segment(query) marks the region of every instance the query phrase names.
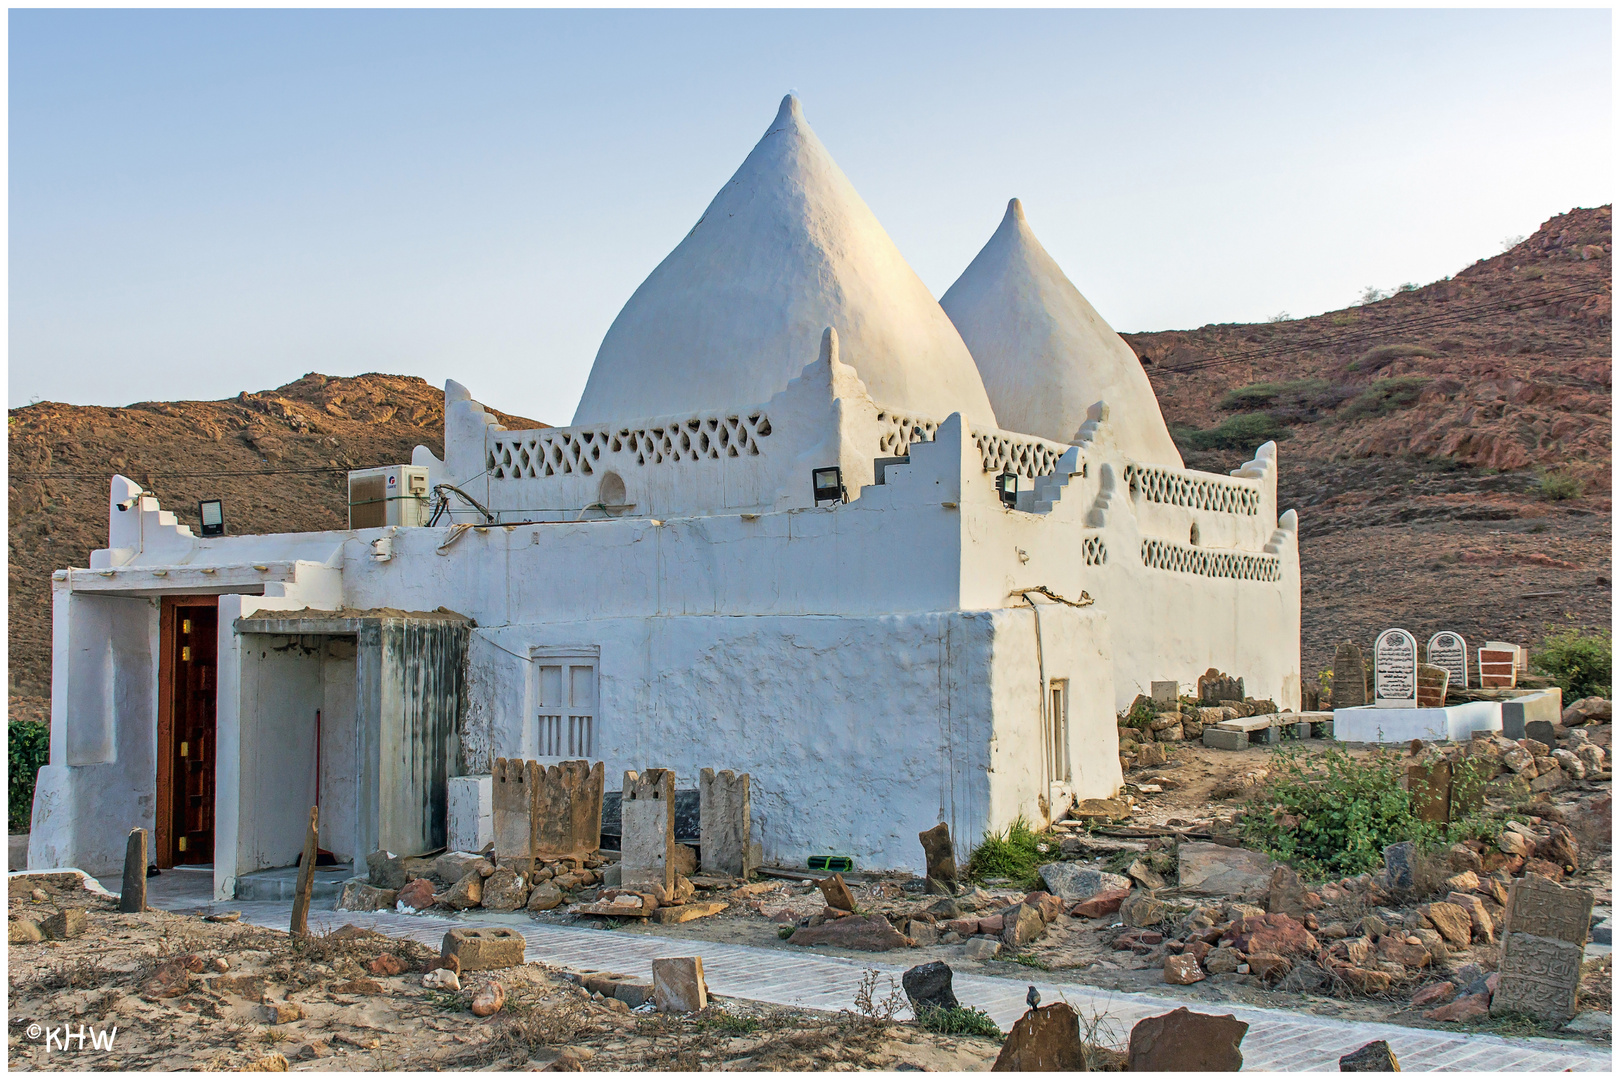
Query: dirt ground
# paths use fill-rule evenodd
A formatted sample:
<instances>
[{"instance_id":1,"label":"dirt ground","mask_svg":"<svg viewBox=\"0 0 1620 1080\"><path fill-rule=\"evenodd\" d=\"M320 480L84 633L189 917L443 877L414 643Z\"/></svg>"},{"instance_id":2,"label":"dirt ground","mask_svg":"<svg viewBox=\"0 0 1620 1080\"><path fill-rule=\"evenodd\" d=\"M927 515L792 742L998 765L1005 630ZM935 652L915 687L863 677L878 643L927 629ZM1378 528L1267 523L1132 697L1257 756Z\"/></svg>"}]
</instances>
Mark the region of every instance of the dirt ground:
<instances>
[{"instance_id":1,"label":"dirt ground","mask_svg":"<svg viewBox=\"0 0 1620 1080\"><path fill-rule=\"evenodd\" d=\"M680 1070L703 1068L766 1070L892 1070L901 1065L933 1071L986 1070L1000 1048L992 1039L941 1036L855 1014L818 1014L720 998L700 1013L682 1016L632 1012L623 1002L600 999L541 963L464 976L461 992L424 989L421 969L434 953L422 945L349 929L306 940L255 927L157 911L121 915L112 900L80 890L47 886L43 903L30 899L34 882L19 878L8 903L13 918L43 919L68 906L87 909L89 928L77 939L10 945L8 1068L15 1070L236 1070L255 1065L299 1071L401 1071L501 1069ZM77 1032L81 1026L93 1033L117 1028L111 1051L46 1039L45 1030ZM504 1009L483 1019L467 1011L475 993L496 979L507 991ZM388 976L371 967L386 953L409 970Z\"/></svg>"}]
</instances>

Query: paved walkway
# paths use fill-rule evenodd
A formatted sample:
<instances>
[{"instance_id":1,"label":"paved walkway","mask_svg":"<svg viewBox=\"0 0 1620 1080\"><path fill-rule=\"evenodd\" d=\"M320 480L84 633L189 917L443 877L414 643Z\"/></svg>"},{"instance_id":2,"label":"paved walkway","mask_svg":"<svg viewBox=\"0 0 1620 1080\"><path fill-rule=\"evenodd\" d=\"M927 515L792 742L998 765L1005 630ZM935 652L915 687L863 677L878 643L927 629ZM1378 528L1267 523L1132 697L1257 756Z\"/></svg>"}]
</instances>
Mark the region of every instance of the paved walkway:
<instances>
[{"instance_id":1,"label":"paved walkway","mask_svg":"<svg viewBox=\"0 0 1620 1080\"><path fill-rule=\"evenodd\" d=\"M537 923L526 918L311 911L310 928L320 933L353 922L394 937L416 940L437 948L449 927L472 925L505 925L520 931L528 944L525 959L573 970L598 970L649 978L652 958L700 952L708 984L717 995L832 1011L851 1007L864 970L875 969L898 982L907 965L884 962L877 953L871 961L725 943L687 941ZM1404 1071L1611 1072L1612 1051L1581 1042L1539 1038L1516 1039L1371 1023L1350 1022L1273 1009L1235 1006L1228 1011L1251 1025L1242 1045L1246 1069L1265 1071L1338 1071L1338 1058L1376 1039L1387 1039ZM1136 1021L1170 1011L1182 1003L1167 997L1100 990L1069 984L1046 984L1034 979L1046 1003L1066 999L1085 1017L1095 1012L1109 1016L1121 1044ZM1024 1012L1028 980L956 973L953 984L959 999L985 1010L1005 1030ZM282 930L290 924L290 904L245 902L216 905L220 909L240 910L245 922ZM1211 1011L1209 1002L1185 1002L1197 1011ZM172 909L201 908L204 904L174 904Z\"/></svg>"}]
</instances>

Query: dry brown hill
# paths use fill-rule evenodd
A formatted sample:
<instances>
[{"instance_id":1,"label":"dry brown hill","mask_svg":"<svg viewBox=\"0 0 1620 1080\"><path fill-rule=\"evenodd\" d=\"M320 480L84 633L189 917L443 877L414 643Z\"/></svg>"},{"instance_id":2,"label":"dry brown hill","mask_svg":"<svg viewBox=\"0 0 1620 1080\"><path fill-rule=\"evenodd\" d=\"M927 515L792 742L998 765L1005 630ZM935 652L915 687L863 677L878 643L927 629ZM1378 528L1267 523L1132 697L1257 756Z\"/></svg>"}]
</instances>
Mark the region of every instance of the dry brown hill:
<instances>
[{"instance_id":1,"label":"dry brown hill","mask_svg":"<svg viewBox=\"0 0 1620 1080\"><path fill-rule=\"evenodd\" d=\"M1440 628L1533 644L1551 629L1608 627L1610 621L1612 253L1610 206L1557 215L1521 244L1442 281L1398 291L1385 299L1307 319L1125 335L1142 358L1189 466L1217 471L1233 468L1264 438L1279 438L1281 503L1300 509L1304 604L1302 657L1307 678L1330 665L1335 643L1349 636L1367 646L1381 629L1402 625L1423 639ZM1574 484L1583 495L1556 499Z\"/></svg>"},{"instance_id":2,"label":"dry brown hill","mask_svg":"<svg viewBox=\"0 0 1620 1080\"><path fill-rule=\"evenodd\" d=\"M42 402L9 411L9 688L11 696L35 699L23 707L35 715L50 690L50 574L57 568L88 565L89 551L106 545L110 475L120 472L142 484L185 523L197 528L198 501L211 498L223 499L229 533L259 533L340 528L347 526L346 470L406 462L418 443L442 454L443 392L420 378L375 374L344 379L312 374L279 388L220 401L142 402L121 409ZM537 422L497 413L511 427L535 427Z\"/></svg>"},{"instance_id":3,"label":"dry brown hill","mask_svg":"<svg viewBox=\"0 0 1620 1080\"><path fill-rule=\"evenodd\" d=\"M1605 207L1560 214L1515 248L1438 282L1353 308L1301 320L1126 335L1142 357L1190 466L1218 471L1236 467L1261 440L1280 437L1282 505L1300 508L1304 590L1303 662L1307 677L1330 664L1334 643L1349 635L1367 644L1380 629L1400 624L1423 638L1442 627L1528 643L1562 625L1608 626L1610 617L1611 211ZM58 567L86 564L89 551L106 543L107 478L121 471L155 492L182 520L195 524L198 499L222 497L231 533L335 528L345 524L345 470L406 461L418 442L441 452L443 393L419 379L385 375L333 378L312 374L276 390L215 402L145 402L121 409L42 403L10 411L10 685L13 715L42 716L49 683L49 574ZM1547 499L1537 467L1557 469L1585 486L1580 498Z\"/></svg>"}]
</instances>

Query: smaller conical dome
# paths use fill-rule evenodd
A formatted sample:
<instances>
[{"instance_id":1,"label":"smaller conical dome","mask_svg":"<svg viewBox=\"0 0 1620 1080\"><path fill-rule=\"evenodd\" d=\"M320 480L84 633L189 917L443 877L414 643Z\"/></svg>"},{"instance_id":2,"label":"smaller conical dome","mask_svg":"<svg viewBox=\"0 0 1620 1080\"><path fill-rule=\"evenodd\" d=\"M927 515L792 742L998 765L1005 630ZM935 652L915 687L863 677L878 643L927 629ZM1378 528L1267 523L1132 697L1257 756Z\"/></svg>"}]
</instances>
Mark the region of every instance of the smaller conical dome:
<instances>
[{"instance_id":1,"label":"smaller conical dome","mask_svg":"<svg viewBox=\"0 0 1620 1080\"><path fill-rule=\"evenodd\" d=\"M1013 198L997 231L940 301L973 354L1001 427L1061 442L1072 442L1091 405L1101 400L1109 403L1114 444L1129 458L1146 463L1182 468L1183 462L1169 434L1151 385L1135 353L1092 307L1036 239L1028 226L1020 201Z\"/></svg>"}]
</instances>

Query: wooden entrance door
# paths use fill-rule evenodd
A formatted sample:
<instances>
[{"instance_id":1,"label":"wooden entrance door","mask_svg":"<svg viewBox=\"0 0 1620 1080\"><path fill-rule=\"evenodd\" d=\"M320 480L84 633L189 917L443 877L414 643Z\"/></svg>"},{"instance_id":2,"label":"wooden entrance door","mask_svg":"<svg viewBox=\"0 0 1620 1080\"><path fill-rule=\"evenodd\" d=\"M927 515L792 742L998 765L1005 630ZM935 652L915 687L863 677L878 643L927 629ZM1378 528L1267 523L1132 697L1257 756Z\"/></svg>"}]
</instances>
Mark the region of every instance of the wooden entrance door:
<instances>
[{"instance_id":1,"label":"wooden entrance door","mask_svg":"<svg viewBox=\"0 0 1620 1080\"><path fill-rule=\"evenodd\" d=\"M214 854L215 771L218 609L216 597L165 597L161 617L155 861L160 868L189 863L212 863Z\"/></svg>"}]
</instances>

